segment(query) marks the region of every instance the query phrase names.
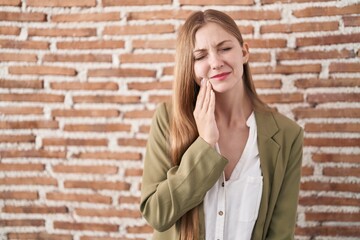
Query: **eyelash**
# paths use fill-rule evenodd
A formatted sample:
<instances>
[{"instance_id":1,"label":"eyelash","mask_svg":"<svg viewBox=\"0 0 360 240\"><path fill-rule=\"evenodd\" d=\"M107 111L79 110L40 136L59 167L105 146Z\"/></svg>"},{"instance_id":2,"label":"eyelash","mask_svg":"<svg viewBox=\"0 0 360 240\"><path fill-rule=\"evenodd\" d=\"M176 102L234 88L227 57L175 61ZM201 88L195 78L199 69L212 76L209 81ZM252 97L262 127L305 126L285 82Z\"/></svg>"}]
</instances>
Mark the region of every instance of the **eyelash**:
<instances>
[{"instance_id":1,"label":"eyelash","mask_svg":"<svg viewBox=\"0 0 360 240\"><path fill-rule=\"evenodd\" d=\"M201 60L206 57L205 54L204 56L194 57L194 61L198 61ZM232 49L231 47L226 47L228 48L224 48L220 49L220 51L224 51L224 52L228 51Z\"/></svg>"}]
</instances>

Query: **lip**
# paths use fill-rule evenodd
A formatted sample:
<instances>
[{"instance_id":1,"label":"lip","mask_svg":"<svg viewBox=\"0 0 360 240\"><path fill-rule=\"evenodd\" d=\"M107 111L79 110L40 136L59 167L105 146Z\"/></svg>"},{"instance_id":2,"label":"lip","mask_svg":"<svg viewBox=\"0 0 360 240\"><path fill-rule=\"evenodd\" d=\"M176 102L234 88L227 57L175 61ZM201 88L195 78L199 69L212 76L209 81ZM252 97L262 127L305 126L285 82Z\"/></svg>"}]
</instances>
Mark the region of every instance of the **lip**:
<instances>
[{"instance_id":1,"label":"lip","mask_svg":"<svg viewBox=\"0 0 360 240\"><path fill-rule=\"evenodd\" d=\"M211 77L211 79L215 79L222 80L226 78L231 72L225 72L218 74Z\"/></svg>"}]
</instances>

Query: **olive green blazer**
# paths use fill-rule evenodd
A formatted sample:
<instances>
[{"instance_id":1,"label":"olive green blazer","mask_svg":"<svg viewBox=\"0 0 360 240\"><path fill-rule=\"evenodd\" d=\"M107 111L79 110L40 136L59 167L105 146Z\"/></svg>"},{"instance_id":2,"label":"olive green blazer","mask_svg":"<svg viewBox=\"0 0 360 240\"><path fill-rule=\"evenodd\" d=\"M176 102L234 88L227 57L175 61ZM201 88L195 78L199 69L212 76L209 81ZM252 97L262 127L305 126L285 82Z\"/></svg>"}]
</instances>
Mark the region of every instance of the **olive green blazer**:
<instances>
[{"instance_id":1,"label":"olive green blazer","mask_svg":"<svg viewBox=\"0 0 360 240\"><path fill-rule=\"evenodd\" d=\"M188 210L200 205L200 240L205 240L205 233L204 212L202 203L206 193L215 183L221 175L228 161L199 136L183 154L180 165L174 167L170 160L169 135L169 121L171 117L171 105L163 103L159 105L153 118L145 155L141 194L140 209L144 217L155 230L153 236L153 240L179 240L180 219ZM263 177L263 190L258 217L252 235L252 239L257 240L265 239L286 240L293 239L296 217L301 171L303 132L302 128L292 121L279 113L255 111L258 136L258 145L261 169Z\"/></svg>"}]
</instances>

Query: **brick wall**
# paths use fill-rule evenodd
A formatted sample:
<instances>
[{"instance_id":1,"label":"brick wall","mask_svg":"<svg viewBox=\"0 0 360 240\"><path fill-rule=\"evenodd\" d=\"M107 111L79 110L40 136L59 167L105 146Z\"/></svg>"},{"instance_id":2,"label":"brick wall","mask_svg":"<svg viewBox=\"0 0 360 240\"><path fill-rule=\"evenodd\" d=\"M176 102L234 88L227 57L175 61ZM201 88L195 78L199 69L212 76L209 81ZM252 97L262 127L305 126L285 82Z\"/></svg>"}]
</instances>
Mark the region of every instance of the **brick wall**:
<instances>
[{"instance_id":1,"label":"brick wall","mask_svg":"<svg viewBox=\"0 0 360 240\"><path fill-rule=\"evenodd\" d=\"M152 114L158 102L169 99L171 92L175 37L179 27L192 10L201 10L211 7L228 12L236 21L250 46L252 70L257 88L262 98L281 112L294 119L306 129L302 181L298 213L297 239L355 239L360 236L360 104L360 44L360 3L356 0L237 0L0 0L0 239L72 239L76 240L147 239L152 230L141 217L138 208L144 150Z\"/></svg>"}]
</instances>

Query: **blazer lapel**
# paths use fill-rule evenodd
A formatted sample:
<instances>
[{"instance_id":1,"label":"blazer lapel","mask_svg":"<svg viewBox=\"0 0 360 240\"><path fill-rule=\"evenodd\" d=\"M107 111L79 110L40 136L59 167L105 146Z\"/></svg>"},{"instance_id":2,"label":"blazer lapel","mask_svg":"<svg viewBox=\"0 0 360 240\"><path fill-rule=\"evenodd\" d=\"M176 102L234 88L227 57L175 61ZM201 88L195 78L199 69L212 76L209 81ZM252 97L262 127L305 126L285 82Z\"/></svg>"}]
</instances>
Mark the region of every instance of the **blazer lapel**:
<instances>
[{"instance_id":1,"label":"blazer lapel","mask_svg":"<svg viewBox=\"0 0 360 240\"><path fill-rule=\"evenodd\" d=\"M258 141L258 145L260 161L261 169L263 176L263 191L260 206L258 218L254 228L253 235L252 239L265 239L264 233L265 233L269 225L270 221L267 217L268 209L268 205L270 198L271 192L271 188L273 180L275 170L276 162L278 158L280 147L277 142L274 141L273 137L279 130L277 126L276 122L271 112L265 112L255 111L255 116L257 127Z\"/></svg>"}]
</instances>

